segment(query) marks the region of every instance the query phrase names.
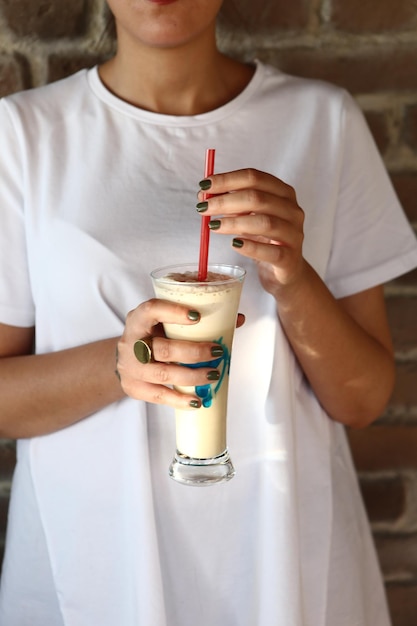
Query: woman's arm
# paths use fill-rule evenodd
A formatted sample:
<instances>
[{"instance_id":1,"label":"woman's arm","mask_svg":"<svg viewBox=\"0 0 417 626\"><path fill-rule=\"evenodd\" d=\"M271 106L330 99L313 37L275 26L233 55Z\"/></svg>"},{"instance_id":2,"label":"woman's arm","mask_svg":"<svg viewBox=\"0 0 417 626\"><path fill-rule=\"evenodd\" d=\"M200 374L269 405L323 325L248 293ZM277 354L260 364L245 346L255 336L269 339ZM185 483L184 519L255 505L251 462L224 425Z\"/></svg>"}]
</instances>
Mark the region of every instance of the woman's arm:
<instances>
[{"instance_id":1,"label":"woman's arm","mask_svg":"<svg viewBox=\"0 0 417 626\"><path fill-rule=\"evenodd\" d=\"M161 322L188 324L198 323L185 306L153 299L140 305L128 314L126 326L122 337L103 340L61 351L39 355L32 355L34 328L21 328L0 324L0 437L13 438L24 438L51 433L76 423L111 403L123 398L126 394L138 400L169 405L185 410L195 408L195 403L200 404L201 399L172 389L173 385L193 387L206 384L213 368L186 368L175 363L195 363L211 361L213 348L218 349L217 343L169 340L163 334ZM153 334L153 354L155 362L144 365L138 362L134 355L133 348L135 340ZM118 352L118 362L116 365L116 347Z\"/></svg>"},{"instance_id":2,"label":"woman's arm","mask_svg":"<svg viewBox=\"0 0 417 626\"><path fill-rule=\"evenodd\" d=\"M392 342L386 314L382 287L376 287L337 301L333 297L311 267L306 264L304 277L290 288L281 291L277 304L280 319L289 341L310 384L321 404L332 418L352 427L364 427L380 416L392 392L395 374Z\"/></svg>"},{"instance_id":3,"label":"woman's arm","mask_svg":"<svg viewBox=\"0 0 417 626\"><path fill-rule=\"evenodd\" d=\"M286 335L313 390L322 406L334 420L357 428L370 423L379 416L390 396L394 380L394 359L382 292L380 287L337 301L302 255L304 213L298 205L294 189L272 175L250 169L209 176L209 180L200 182L201 189L209 189L212 196L208 201L199 194L198 210L212 217L210 224L215 233L236 235L233 244L239 253L256 261L260 279L265 289L275 297L279 316Z\"/></svg>"},{"instance_id":4,"label":"woman's arm","mask_svg":"<svg viewBox=\"0 0 417 626\"><path fill-rule=\"evenodd\" d=\"M74 423L124 396L114 372L117 339L109 339L66 350L43 355L31 355L35 329L16 327L0 324L0 396L1 400L0 421L0 436L10 438L24 438L48 433L61 429Z\"/></svg>"}]
</instances>

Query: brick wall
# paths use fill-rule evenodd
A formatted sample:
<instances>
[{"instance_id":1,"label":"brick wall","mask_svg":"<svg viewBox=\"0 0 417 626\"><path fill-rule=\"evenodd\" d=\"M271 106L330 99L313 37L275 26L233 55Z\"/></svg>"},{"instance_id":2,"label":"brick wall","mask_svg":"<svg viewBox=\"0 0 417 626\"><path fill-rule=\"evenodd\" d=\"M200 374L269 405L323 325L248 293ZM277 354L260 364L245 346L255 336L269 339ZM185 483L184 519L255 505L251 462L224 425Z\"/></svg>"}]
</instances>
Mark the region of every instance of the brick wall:
<instances>
[{"instance_id":1,"label":"brick wall","mask_svg":"<svg viewBox=\"0 0 417 626\"><path fill-rule=\"evenodd\" d=\"M343 86L353 93L362 107L410 221L417 224L417 0L234 0L226 1L225 16L220 29L220 41L223 49L246 60L255 56L292 73L322 78ZM398 367L397 384L388 409L376 424L368 429L350 433L350 441L386 582L394 626L415 626L417 620L417 272L413 272L387 286L386 295L395 344ZM0 0L0 95L50 82L86 66L90 66L111 53L113 43L103 35L106 15L104 0ZM0 440L0 539L4 537L10 481L15 461L13 442Z\"/></svg>"}]
</instances>

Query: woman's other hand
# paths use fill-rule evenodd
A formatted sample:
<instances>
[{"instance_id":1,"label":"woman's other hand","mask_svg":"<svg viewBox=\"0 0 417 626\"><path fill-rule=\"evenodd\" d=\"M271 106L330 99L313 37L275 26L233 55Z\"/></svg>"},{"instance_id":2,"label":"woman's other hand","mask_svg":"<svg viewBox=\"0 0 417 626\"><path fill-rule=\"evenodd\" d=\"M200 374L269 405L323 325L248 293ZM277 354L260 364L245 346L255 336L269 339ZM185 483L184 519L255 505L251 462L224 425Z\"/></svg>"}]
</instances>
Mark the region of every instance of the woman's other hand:
<instances>
[{"instance_id":1,"label":"woman's other hand","mask_svg":"<svg viewBox=\"0 0 417 626\"><path fill-rule=\"evenodd\" d=\"M339 300L335 299L313 267L302 256L304 214L297 201L294 189L274 176L252 169L244 169L211 176L200 184L198 211L211 216L210 226L215 232L234 235L233 244L239 253L257 262L260 280L265 289L275 297L281 325L304 373L321 404L332 418L347 425L358 427L367 425L381 414L392 391L394 379L394 364L392 344L385 308L382 286L376 286ZM203 191L213 194L207 201L203 196Z\"/></svg>"},{"instance_id":2,"label":"woman's other hand","mask_svg":"<svg viewBox=\"0 0 417 626\"><path fill-rule=\"evenodd\" d=\"M189 387L204 385L219 378L219 372L214 368L207 367L195 368L184 367L181 363L193 364L210 362L219 356L219 345L213 342L200 342L168 339L163 332L163 322L185 325L198 324L200 318L198 311L190 311L186 306L157 299L152 299L143 303L128 314L125 329L117 348L117 371L124 392L133 398L153 403L166 404L179 409L195 409L201 405L201 400L194 394L183 394L172 386ZM140 362L135 356L134 345L136 341L151 336L152 359L147 363ZM243 323L242 316L239 316L237 326Z\"/></svg>"},{"instance_id":3,"label":"woman's other hand","mask_svg":"<svg viewBox=\"0 0 417 626\"><path fill-rule=\"evenodd\" d=\"M199 184L203 190L199 192L197 210L211 217L210 228L218 233L234 235L233 244L240 254L252 258L257 262L260 279L265 289L276 296L281 287L294 283L303 272L304 262L302 254L304 213L297 202L295 190L284 182L270 174L249 168L211 176ZM213 194L208 200L204 200L203 191Z\"/></svg>"}]
</instances>

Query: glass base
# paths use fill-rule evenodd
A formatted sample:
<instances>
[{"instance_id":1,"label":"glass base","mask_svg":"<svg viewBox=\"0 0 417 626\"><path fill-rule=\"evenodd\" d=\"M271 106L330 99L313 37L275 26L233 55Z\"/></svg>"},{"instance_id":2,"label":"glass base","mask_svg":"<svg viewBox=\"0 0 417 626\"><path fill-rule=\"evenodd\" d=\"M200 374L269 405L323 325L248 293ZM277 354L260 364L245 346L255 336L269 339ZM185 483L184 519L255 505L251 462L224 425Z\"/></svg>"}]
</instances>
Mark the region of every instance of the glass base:
<instances>
[{"instance_id":1,"label":"glass base","mask_svg":"<svg viewBox=\"0 0 417 626\"><path fill-rule=\"evenodd\" d=\"M193 486L203 486L228 481L236 474L227 449L222 454L216 457L207 459L197 459L189 457L177 451L169 468L169 474L171 478L180 483Z\"/></svg>"}]
</instances>

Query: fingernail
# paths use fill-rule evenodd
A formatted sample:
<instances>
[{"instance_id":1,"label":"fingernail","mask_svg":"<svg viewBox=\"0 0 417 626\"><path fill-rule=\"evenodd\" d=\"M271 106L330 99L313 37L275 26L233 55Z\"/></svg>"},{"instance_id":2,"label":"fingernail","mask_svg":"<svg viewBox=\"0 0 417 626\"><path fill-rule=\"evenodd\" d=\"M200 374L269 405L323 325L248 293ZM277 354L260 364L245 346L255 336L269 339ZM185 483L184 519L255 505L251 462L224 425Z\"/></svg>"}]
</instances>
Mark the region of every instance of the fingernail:
<instances>
[{"instance_id":1,"label":"fingernail","mask_svg":"<svg viewBox=\"0 0 417 626\"><path fill-rule=\"evenodd\" d=\"M220 346L214 346L212 347L211 348L211 355L214 357L219 357L223 355L224 351L222 347Z\"/></svg>"},{"instance_id":2,"label":"fingernail","mask_svg":"<svg viewBox=\"0 0 417 626\"><path fill-rule=\"evenodd\" d=\"M221 221L219 220L211 220L208 225L211 230L215 230L219 229L221 225Z\"/></svg>"},{"instance_id":3,"label":"fingernail","mask_svg":"<svg viewBox=\"0 0 417 626\"><path fill-rule=\"evenodd\" d=\"M211 180L207 179L205 179L199 182L199 184L200 188L205 191L206 190L210 189L212 184Z\"/></svg>"},{"instance_id":4,"label":"fingernail","mask_svg":"<svg viewBox=\"0 0 417 626\"><path fill-rule=\"evenodd\" d=\"M201 404L199 400L194 399L189 402L189 406L192 408L200 408Z\"/></svg>"},{"instance_id":5,"label":"fingernail","mask_svg":"<svg viewBox=\"0 0 417 626\"><path fill-rule=\"evenodd\" d=\"M206 211L208 207L208 202L204 201L202 202L200 202L196 205L197 211L201 213Z\"/></svg>"},{"instance_id":6,"label":"fingernail","mask_svg":"<svg viewBox=\"0 0 417 626\"><path fill-rule=\"evenodd\" d=\"M187 316L189 320L194 321L198 321L200 318L200 313L194 310L190 310L187 312Z\"/></svg>"},{"instance_id":7,"label":"fingernail","mask_svg":"<svg viewBox=\"0 0 417 626\"><path fill-rule=\"evenodd\" d=\"M236 248L242 248L244 244L243 240L235 238L232 242L232 246Z\"/></svg>"},{"instance_id":8,"label":"fingernail","mask_svg":"<svg viewBox=\"0 0 417 626\"><path fill-rule=\"evenodd\" d=\"M207 379L211 381L215 381L219 380L220 376L220 372L217 371L217 370L213 370L207 373Z\"/></svg>"}]
</instances>

